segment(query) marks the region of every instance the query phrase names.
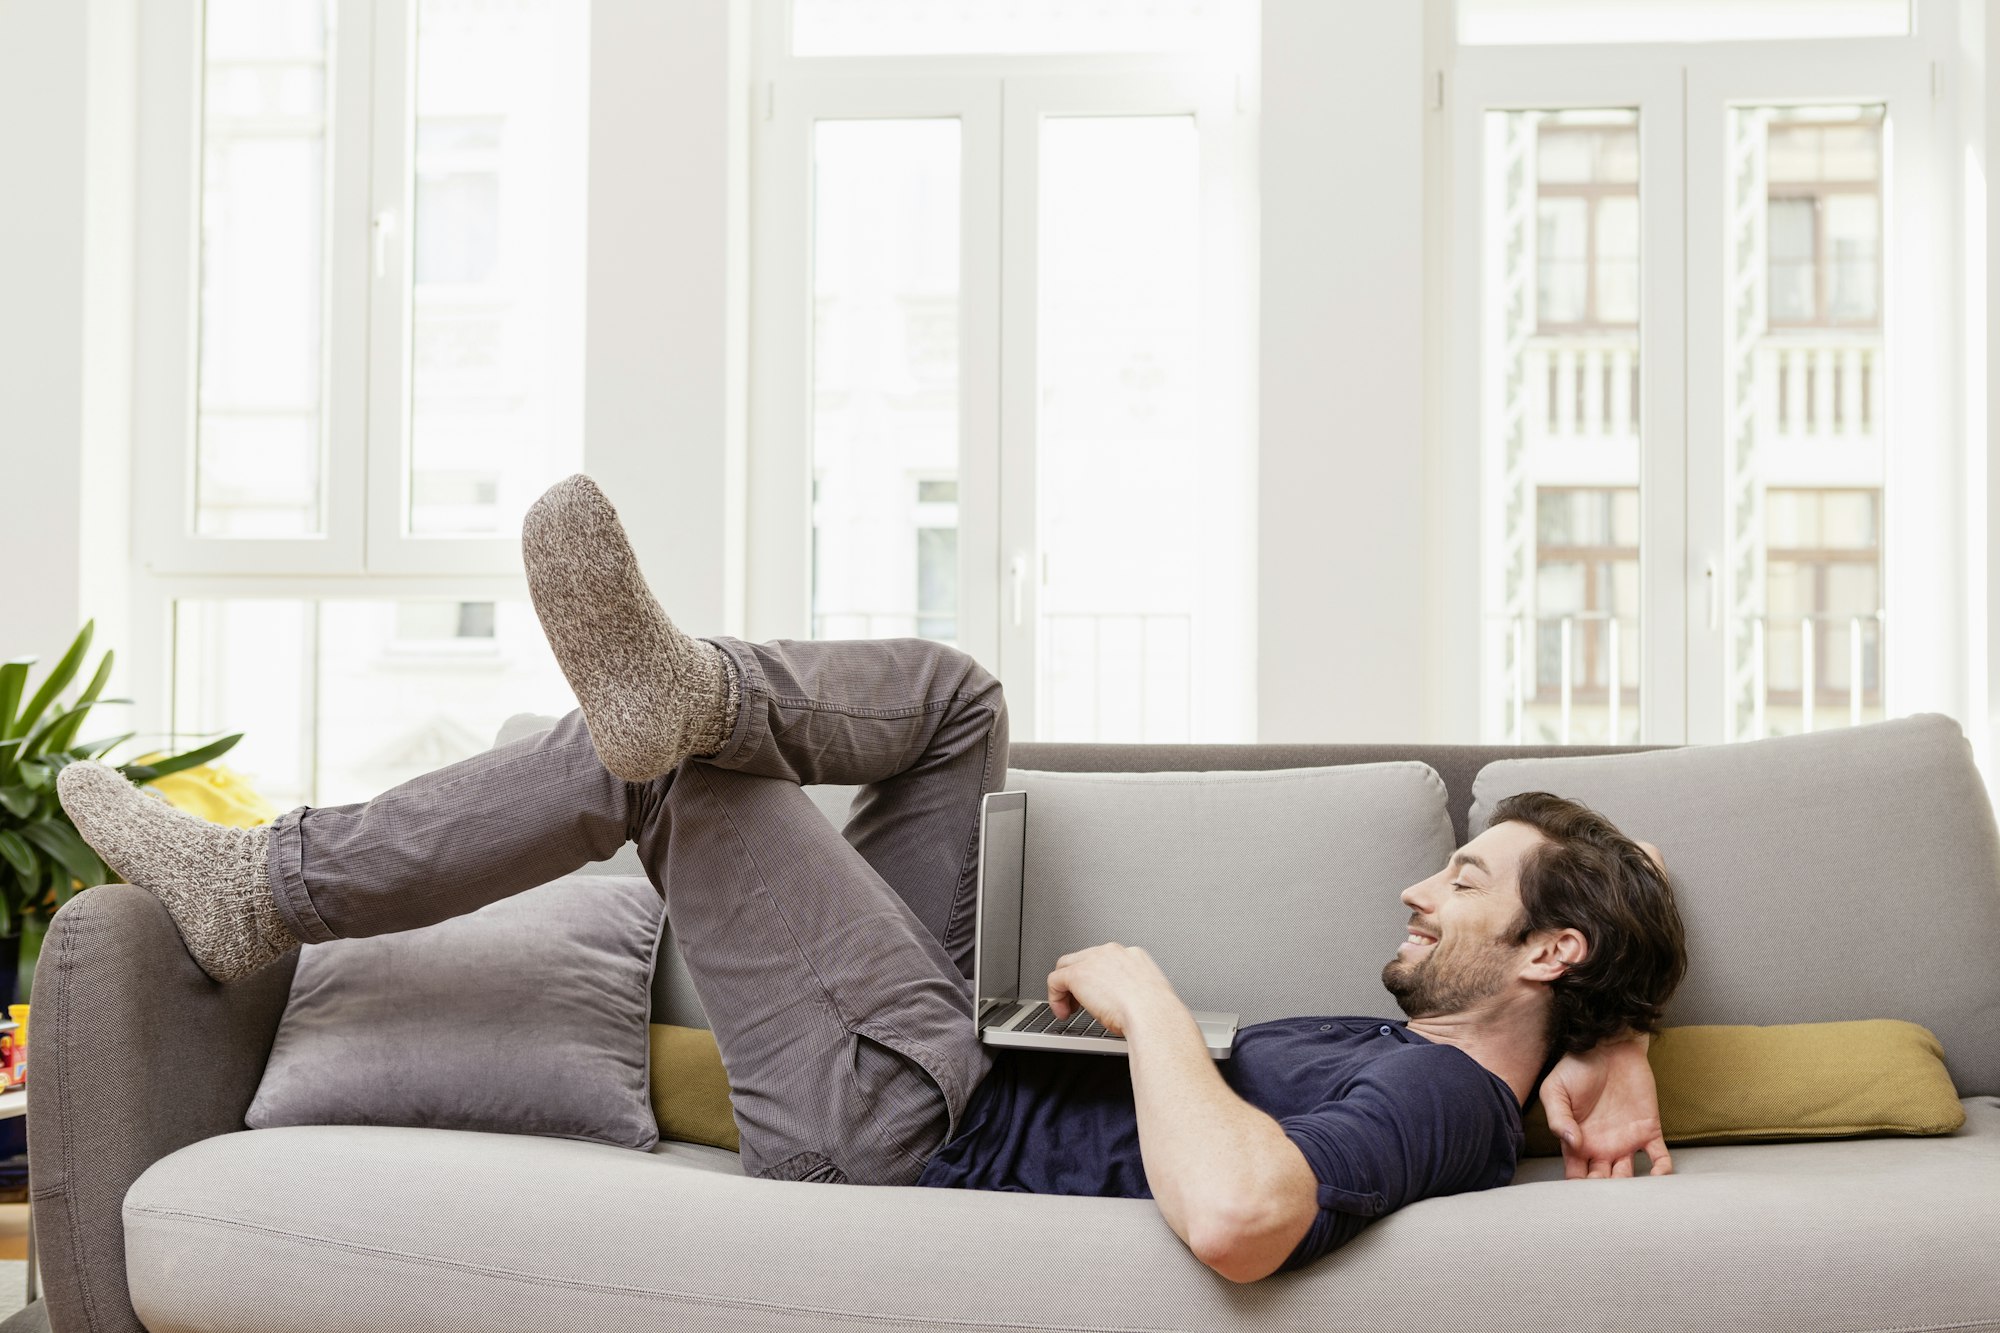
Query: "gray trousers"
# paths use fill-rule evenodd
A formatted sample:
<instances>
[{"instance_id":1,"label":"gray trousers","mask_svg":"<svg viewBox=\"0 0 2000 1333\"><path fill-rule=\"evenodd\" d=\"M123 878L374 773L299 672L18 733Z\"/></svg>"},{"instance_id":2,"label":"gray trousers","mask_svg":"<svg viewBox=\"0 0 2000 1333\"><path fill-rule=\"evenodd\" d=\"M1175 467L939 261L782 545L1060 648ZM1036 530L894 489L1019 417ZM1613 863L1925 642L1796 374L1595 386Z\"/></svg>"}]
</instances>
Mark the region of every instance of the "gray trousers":
<instances>
[{"instance_id":1,"label":"gray trousers","mask_svg":"<svg viewBox=\"0 0 2000 1333\"><path fill-rule=\"evenodd\" d=\"M962 651L922 639L751 642L714 637L739 672L741 710L725 748L644 783L625 783L602 767L579 709L552 729L407 781L364 803L290 810L272 824L268 874L283 920L307 944L413 929L468 912L605 858L632 840L665 908L728 1069L745 1174L795 1180L907 1185L958 1127L969 1098L992 1064L973 1027L970 977L980 799L1007 775L1008 722L1000 683ZM844 830L836 831L799 786L820 783L862 786Z\"/></svg>"}]
</instances>

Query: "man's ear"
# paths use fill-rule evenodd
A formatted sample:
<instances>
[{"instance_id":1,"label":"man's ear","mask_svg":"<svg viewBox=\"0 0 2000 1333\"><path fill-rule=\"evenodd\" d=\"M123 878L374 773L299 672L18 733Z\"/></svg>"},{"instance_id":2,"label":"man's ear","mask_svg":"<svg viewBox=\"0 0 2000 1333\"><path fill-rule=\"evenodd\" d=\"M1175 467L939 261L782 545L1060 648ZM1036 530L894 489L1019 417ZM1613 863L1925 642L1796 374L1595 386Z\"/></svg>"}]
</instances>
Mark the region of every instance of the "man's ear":
<instances>
[{"instance_id":1,"label":"man's ear","mask_svg":"<svg viewBox=\"0 0 2000 1333\"><path fill-rule=\"evenodd\" d=\"M1566 927L1559 930L1537 932L1530 940L1532 950L1522 972L1525 979L1543 982L1553 982L1568 970L1584 961L1589 952L1589 940L1575 928Z\"/></svg>"}]
</instances>

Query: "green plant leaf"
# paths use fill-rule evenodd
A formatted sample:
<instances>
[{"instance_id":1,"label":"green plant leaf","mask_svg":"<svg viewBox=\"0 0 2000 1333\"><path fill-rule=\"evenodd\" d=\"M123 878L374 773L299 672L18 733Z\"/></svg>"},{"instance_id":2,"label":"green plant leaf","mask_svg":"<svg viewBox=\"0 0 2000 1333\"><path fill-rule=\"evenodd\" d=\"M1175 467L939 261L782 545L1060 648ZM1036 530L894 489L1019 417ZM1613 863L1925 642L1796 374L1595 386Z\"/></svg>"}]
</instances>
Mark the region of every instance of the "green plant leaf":
<instances>
[{"instance_id":1,"label":"green plant leaf","mask_svg":"<svg viewBox=\"0 0 2000 1333\"><path fill-rule=\"evenodd\" d=\"M38 866L34 853L28 844L17 832L10 830L0 830L0 857L13 867L24 883L37 874Z\"/></svg>"},{"instance_id":2,"label":"green plant leaf","mask_svg":"<svg viewBox=\"0 0 2000 1333\"><path fill-rule=\"evenodd\" d=\"M43 753L56 753L68 749L83 721L88 716L92 703L81 702L65 713L50 731L42 748Z\"/></svg>"},{"instance_id":3,"label":"green plant leaf","mask_svg":"<svg viewBox=\"0 0 2000 1333\"><path fill-rule=\"evenodd\" d=\"M52 789L54 774L62 766L52 764L43 759L29 759L21 762L18 767L21 784L34 791L45 792Z\"/></svg>"},{"instance_id":4,"label":"green plant leaf","mask_svg":"<svg viewBox=\"0 0 2000 1333\"><path fill-rule=\"evenodd\" d=\"M26 738L17 755L17 760L24 760L42 751L53 734L61 727L67 716L65 712L59 708L45 722Z\"/></svg>"},{"instance_id":5,"label":"green plant leaf","mask_svg":"<svg viewBox=\"0 0 2000 1333\"><path fill-rule=\"evenodd\" d=\"M29 656L10 660L0 665L0 738L10 737L14 734L11 728L15 709L19 702L29 667L40 658Z\"/></svg>"},{"instance_id":6,"label":"green plant leaf","mask_svg":"<svg viewBox=\"0 0 2000 1333\"><path fill-rule=\"evenodd\" d=\"M129 731L118 736L78 743L69 747L70 754L93 760L98 759L113 748L136 735L136 731Z\"/></svg>"},{"instance_id":7,"label":"green plant leaf","mask_svg":"<svg viewBox=\"0 0 2000 1333\"><path fill-rule=\"evenodd\" d=\"M115 658L115 651L107 649L102 656L99 666L90 682L74 702L60 724L50 732L44 747L47 751L60 751L68 748L76 735L92 704L99 696L110 674Z\"/></svg>"},{"instance_id":8,"label":"green plant leaf","mask_svg":"<svg viewBox=\"0 0 2000 1333\"><path fill-rule=\"evenodd\" d=\"M0 787L0 806L20 820L28 820L37 803L37 797L35 793L24 786L14 784Z\"/></svg>"},{"instance_id":9,"label":"green plant leaf","mask_svg":"<svg viewBox=\"0 0 2000 1333\"><path fill-rule=\"evenodd\" d=\"M41 714L74 677L94 635L94 619L86 622L72 644L28 702L9 730L8 735L22 735L34 726Z\"/></svg>"},{"instance_id":10,"label":"green plant leaf","mask_svg":"<svg viewBox=\"0 0 2000 1333\"><path fill-rule=\"evenodd\" d=\"M135 782L146 781L197 766L218 757L232 748L243 738L243 732L230 734L209 744L179 755L156 761L150 765L134 765L133 769L150 768L151 772L146 779L139 779L134 772L128 772Z\"/></svg>"},{"instance_id":11,"label":"green plant leaf","mask_svg":"<svg viewBox=\"0 0 2000 1333\"><path fill-rule=\"evenodd\" d=\"M62 870L89 885L102 884L110 879L112 872L70 825L55 819L28 826L22 835L50 856ZM58 893L67 886L66 881L57 880Z\"/></svg>"}]
</instances>

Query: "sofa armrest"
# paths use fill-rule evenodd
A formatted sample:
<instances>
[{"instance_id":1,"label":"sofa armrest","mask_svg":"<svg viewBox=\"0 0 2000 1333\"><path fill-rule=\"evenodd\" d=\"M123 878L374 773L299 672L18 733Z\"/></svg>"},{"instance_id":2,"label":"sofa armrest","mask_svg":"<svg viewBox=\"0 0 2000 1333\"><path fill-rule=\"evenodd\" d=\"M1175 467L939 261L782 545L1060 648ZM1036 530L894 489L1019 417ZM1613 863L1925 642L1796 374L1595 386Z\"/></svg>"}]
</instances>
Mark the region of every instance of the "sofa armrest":
<instances>
[{"instance_id":1,"label":"sofa armrest","mask_svg":"<svg viewBox=\"0 0 2000 1333\"><path fill-rule=\"evenodd\" d=\"M212 981L193 961L163 905L152 894L128 885L103 885L78 894L55 915L47 933L34 979L29 1090L31 1202L47 1304L54 1327L102 1333L144 1333L128 1298L122 1207L127 1188L153 1163L192 1142L242 1129L281 1017L298 957L296 949L259 973L225 986Z\"/></svg>"}]
</instances>

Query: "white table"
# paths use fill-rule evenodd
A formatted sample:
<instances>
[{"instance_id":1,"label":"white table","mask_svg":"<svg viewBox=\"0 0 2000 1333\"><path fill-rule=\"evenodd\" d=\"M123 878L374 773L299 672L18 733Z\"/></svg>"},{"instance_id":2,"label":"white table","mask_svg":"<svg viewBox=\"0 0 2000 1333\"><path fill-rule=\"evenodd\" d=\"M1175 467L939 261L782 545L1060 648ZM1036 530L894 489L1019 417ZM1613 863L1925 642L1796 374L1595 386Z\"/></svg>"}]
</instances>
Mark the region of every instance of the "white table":
<instances>
[{"instance_id":1,"label":"white table","mask_svg":"<svg viewBox=\"0 0 2000 1333\"><path fill-rule=\"evenodd\" d=\"M38 1298L38 1277L32 1207L30 1203L26 1264L26 1301L32 1303ZM28 1095L24 1087L0 1094L0 1120L26 1116L28 1109Z\"/></svg>"}]
</instances>

